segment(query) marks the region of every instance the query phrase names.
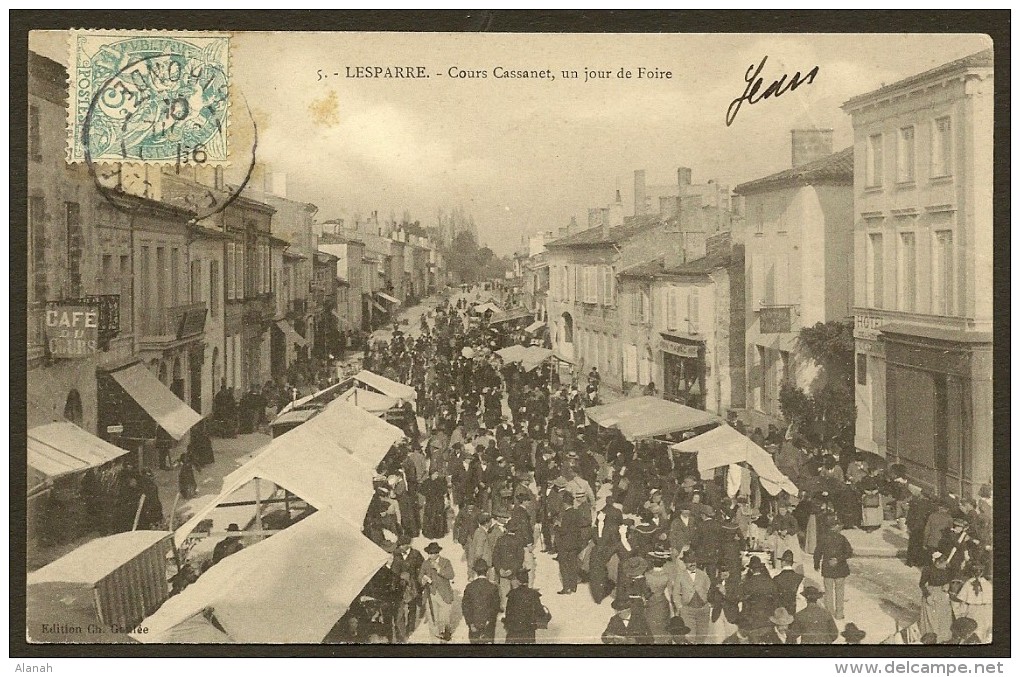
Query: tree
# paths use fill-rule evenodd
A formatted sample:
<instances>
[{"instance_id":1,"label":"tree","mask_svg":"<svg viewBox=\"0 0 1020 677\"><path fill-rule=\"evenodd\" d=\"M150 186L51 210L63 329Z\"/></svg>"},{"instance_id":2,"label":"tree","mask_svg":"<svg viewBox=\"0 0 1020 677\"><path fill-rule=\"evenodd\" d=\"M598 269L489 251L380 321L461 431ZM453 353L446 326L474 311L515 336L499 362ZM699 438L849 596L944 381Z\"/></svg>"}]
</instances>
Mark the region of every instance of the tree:
<instances>
[{"instance_id":1,"label":"tree","mask_svg":"<svg viewBox=\"0 0 1020 677\"><path fill-rule=\"evenodd\" d=\"M854 344L852 323L831 321L800 329L798 340L799 352L820 367L807 391L790 382L783 383L780 393L780 406L784 416L813 444L825 448L847 452L853 450L856 415L854 378Z\"/></svg>"}]
</instances>

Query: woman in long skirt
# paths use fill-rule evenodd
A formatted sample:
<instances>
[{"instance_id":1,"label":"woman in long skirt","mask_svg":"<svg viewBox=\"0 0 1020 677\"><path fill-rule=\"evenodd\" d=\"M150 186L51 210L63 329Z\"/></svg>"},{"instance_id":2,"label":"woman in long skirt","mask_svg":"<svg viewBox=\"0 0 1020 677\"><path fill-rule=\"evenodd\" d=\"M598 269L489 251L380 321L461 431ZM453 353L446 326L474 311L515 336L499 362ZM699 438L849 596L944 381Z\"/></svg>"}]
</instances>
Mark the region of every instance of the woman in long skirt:
<instances>
[{"instance_id":1,"label":"woman in long skirt","mask_svg":"<svg viewBox=\"0 0 1020 677\"><path fill-rule=\"evenodd\" d=\"M948 589L951 582L951 575L948 569L948 557L940 554L937 560L923 568L919 585L922 594L921 613L919 628L920 634L934 633L939 643L948 642L952 637L951 627L953 619L953 612Z\"/></svg>"},{"instance_id":2,"label":"woman in long skirt","mask_svg":"<svg viewBox=\"0 0 1020 677\"><path fill-rule=\"evenodd\" d=\"M649 554L651 569L645 573L645 577L650 593L646 606L645 615L655 644L669 643L670 636L667 630L667 623L672 614L669 600L666 595L666 590L670 586L671 576L665 567L671 563L669 552L654 552Z\"/></svg>"},{"instance_id":3,"label":"woman in long skirt","mask_svg":"<svg viewBox=\"0 0 1020 677\"><path fill-rule=\"evenodd\" d=\"M441 478L438 472L433 471L430 477L421 484L421 493L426 498L423 513L422 536L433 540L444 537L447 533L446 496L447 495L445 478Z\"/></svg>"},{"instance_id":4,"label":"woman in long skirt","mask_svg":"<svg viewBox=\"0 0 1020 677\"><path fill-rule=\"evenodd\" d=\"M992 638L992 582L985 577L983 572L979 569L975 573L973 577L965 582L956 597L956 602L953 606L957 618L967 617L973 619L978 625L975 633L982 642L990 642Z\"/></svg>"},{"instance_id":5,"label":"woman in long skirt","mask_svg":"<svg viewBox=\"0 0 1020 677\"><path fill-rule=\"evenodd\" d=\"M882 525L884 514L882 497L880 492L882 483L878 475L880 471L876 469L867 477L861 480L860 487L863 492L861 500L862 506L862 514L861 527L866 531L873 531Z\"/></svg>"}]
</instances>

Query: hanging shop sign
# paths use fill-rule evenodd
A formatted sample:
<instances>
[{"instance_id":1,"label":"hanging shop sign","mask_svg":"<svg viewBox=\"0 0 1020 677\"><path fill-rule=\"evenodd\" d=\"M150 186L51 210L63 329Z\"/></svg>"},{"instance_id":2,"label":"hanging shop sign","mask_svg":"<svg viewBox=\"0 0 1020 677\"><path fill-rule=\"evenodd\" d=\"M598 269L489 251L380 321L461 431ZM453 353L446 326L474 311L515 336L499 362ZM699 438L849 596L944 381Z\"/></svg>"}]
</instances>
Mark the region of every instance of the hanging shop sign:
<instances>
[{"instance_id":1,"label":"hanging shop sign","mask_svg":"<svg viewBox=\"0 0 1020 677\"><path fill-rule=\"evenodd\" d=\"M74 305L57 305L46 308L45 327L48 349L51 357L69 359L88 357L96 353L98 349L99 327L99 312L95 307Z\"/></svg>"}]
</instances>

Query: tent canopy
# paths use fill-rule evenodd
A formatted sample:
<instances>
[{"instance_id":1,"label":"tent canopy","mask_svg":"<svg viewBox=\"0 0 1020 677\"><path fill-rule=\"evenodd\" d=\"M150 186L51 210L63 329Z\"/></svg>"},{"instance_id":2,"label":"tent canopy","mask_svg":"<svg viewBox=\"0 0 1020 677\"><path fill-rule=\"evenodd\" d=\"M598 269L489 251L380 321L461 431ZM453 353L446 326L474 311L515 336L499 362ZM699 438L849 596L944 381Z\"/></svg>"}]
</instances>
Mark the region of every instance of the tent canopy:
<instances>
[{"instance_id":1,"label":"tent canopy","mask_svg":"<svg viewBox=\"0 0 1020 677\"><path fill-rule=\"evenodd\" d=\"M341 401L334 401L316 416L273 440L256 456L226 477L220 494L174 533L179 545L221 503L228 501L229 497L257 478L289 491L319 510L330 509L357 524L361 525L373 493L374 469L393 445L404 436L402 431L363 409Z\"/></svg>"},{"instance_id":2,"label":"tent canopy","mask_svg":"<svg viewBox=\"0 0 1020 677\"><path fill-rule=\"evenodd\" d=\"M355 381L362 384L367 387L380 393L403 401L415 402L417 395L416 389L367 370L361 370L353 377Z\"/></svg>"},{"instance_id":3,"label":"tent canopy","mask_svg":"<svg viewBox=\"0 0 1020 677\"><path fill-rule=\"evenodd\" d=\"M553 356L553 351L535 346L527 347L516 344L496 351L505 363L520 362L526 371L530 371L536 368L543 362Z\"/></svg>"},{"instance_id":4,"label":"tent canopy","mask_svg":"<svg viewBox=\"0 0 1020 677\"><path fill-rule=\"evenodd\" d=\"M375 293L381 298L387 301L396 305L400 305L400 301L396 298L386 293L379 291Z\"/></svg>"},{"instance_id":5,"label":"tent canopy","mask_svg":"<svg viewBox=\"0 0 1020 677\"><path fill-rule=\"evenodd\" d=\"M154 420L162 428L176 440L180 440L202 417L181 400L165 385L143 365L137 364L125 369L111 373L114 379Z\"/></svg>"},{"instance_id":6,"label":"tent canopy","mask_svg":"<svg viewBox=\"0 0 1020 677\"><path fill-rule=\"evenodd\" d=\"M535 332L535 331L546 326L546 322L539 320L534 322L525 329L526 332L531 333Z\"/></svg>"},{"instance_id":7,"label":"tent canopy","mask_svg":"<svg viewBox=\"0 0 1020 677\"><path fill-rule=\"evenodd\" d=\"M120 533L95 539L87 543L49 564L27 575L27 584L46 583L78 583L88 585L94 585L123 565L162 540L166 538L169 551L172 533L167 531L151 531L144 530Z\"/></svg>"},{"instance_id":8,"label":"tent canopy","mask_svg":"<svg viewBox=\"0 0 1020 677\"><path fill-rule=\"evenodd\" d=\"M27 448L28 466L50 479L100 466L129 452L97 437L70 422L61 421L30 428L27 437Z\"/></svg>"},{"instance_id":9,"label":"tent canopy","mask_svg":"<svg viewBox=\"0 0 1020 677\"><path fill-rule=\"evenodd\" d=\"M795 496L799 493L796 485L778 469L770 455L751 440L726 424L671 446L674 451L698 453L698 468L703 478L718 467L746 463L758 474L764 488L772 495L776 495L783 491Z\"/></svg>"},{"instance_id":10,"label":"tent canopy","mask_svg":"<svg viewBox=\"0 0 1020 677\"><path fill-rule=\"evenodd\" d=\"M499 313L501 310L497 305L491 302L487 302L473 307L472 311L477 314L483 314L487 312Z\"/></svg>"},{"instance_id":11,"label":"tent canopy","mask_svg":"<svg viewBox=\"0 0 1020 677\"><path fill-rule=\"evenodd\" d=\"M587 417L602 427L614 427L619 429L626 439L633 441L688 430L719 421L718 417L714 414L651 396L643 396L589 408L585 410Z\"/></svg>"},{"instance_id":12,"label":"tent canopy","mask_svg":"<svg viewBox=\"0 0 1020 677\"><path fill-rule=\"evenodd\" d=\"M336 401L342 401L360 408L373 414L380 415L400 405L400 400L390 397L386 395L362 388L355 387L349 390L338 397Z\"/></svg>"},{"instance_id":13,"label":"tent canopy","mask_svg":"<svg viewBox=\"0 0 1020 677\"><path fill-rule=\"evenodd\" d=\"M388 554L364 536L358 528L343 516L327 510L315 513L286 529L221 560L181 593L170 598L142 624L149 632L131 636L144 643L162 643L182 632L182 624L204 637L212 633L200 628L204 610L210 610L227 634L222 640L244 643L319 643L344 614L358 594L388 559Z\"/></svg>"}]
</instances>

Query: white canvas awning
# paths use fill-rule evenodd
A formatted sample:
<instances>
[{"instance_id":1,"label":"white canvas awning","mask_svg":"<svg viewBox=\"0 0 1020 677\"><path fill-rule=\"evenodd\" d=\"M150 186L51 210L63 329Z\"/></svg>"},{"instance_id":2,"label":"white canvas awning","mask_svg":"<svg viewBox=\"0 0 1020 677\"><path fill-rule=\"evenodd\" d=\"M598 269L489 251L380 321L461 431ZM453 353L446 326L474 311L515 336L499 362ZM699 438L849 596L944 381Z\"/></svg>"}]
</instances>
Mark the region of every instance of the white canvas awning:
<instances>
[{"instance_id":1,"label":"white canvas awning","mask_svg":"<svg viewBox=\"0 0 1020 677\"><path fill-rule=\"evenodd\" d=\"M355 381L364 385L373 390L397 399L414 403L417 398L417 393L415 389L407 385L392 380L370 371L366 370L362 370L353 377Z\"/></svg>"},{"instance_id":2,"label":"white canvas awning","mask_svg":"<svg viewBox=\"0 0 1020 677\"><path fill-rule=\"evenodd\" d=\"M483 314L490 311L496 313L501 312L501 309L493 303L489 302L487 303L481 304L474 307L472 311L477 314Z\"/></svg>"},{"instance_id":3,"label":"white canvas awning","mask_svg":"<svg viewBox=\"0 0 1020 677\"><path fill-rule=\"evenodd\" d=\"M795 496L799 493L794 483L777 468L772 457L763 449L738 431L725 424L711 430L670 446L675 451L697 453L698 470L704 478L710 478L713 470L719 467L746 463L758 474L764 488L772 495L776 495L783 491Z\"/></svg>"},{"instance_id":4,"label":"white canvas awning","mask_svg":"<svg viewBox=\"0 0 1020 677\"><path fill-rule=\"evenodd\" d=\"M116 459L129 452L92 435L70 422L63 421L46 424L29 429L27 437L27 454L29 467L47 478L54 478L100 466Z\"/></svg>"},{"instance_id":5,"label":"white canvas awning","mask_svg":"<svg viewBox=\"0 0 1020 677\"><path fill-rule=\"evenodd\" d=\"M158 425L176 440L180 440L202 417L181 400L153 374L140 363L110 374L138 404L153 418Z\"/></svg>"},{"instance_id":6,"label":"white canvas awning","mask_svg":"<svg viewBox=\"0 0 1020 677\"><path fill-rule=\"evenodd\" d=\"M288 341L302 347L307 346L307 340L297 332L289 322L285 320L278 320L276 324Z\"/></svg>"},{"instance_id":7,"label":"white canvas awning","mask_svg":"<svg viewBox=\"0 0 1020 677\"><path fill-rule=\"evenodd\" d=\"M714 414L651 396L642 396L608 404L589 408L585 410L587 417L602 427L618 428L629 441L644 439L692 429L719 421L718 417Z\"/></svg>"},{"instance_id":8,"label":"white canvas awning","mask_svg":"<svg viewBox=\"0 0 1020 677\"><path fill-rule=\"evenodd\" d=\"M388 554L361 533L360 526L329 510L322 510L268 538L221 560L181 593L170 598L153 614L140 623L148 632L131 636L144 643L163 643L174 637L193 636L202 638L190 641L216 641L262 644L297 643L319 643L347 610L355 598L389 558ZM225 631L223 638L203 627L204 614L208 610Z\"/></svg>"},{"instance_id":9,"label":"white canvas awning","mask_svg":"<svg viewBox=\"0 0 1020 677\"><path fill-rule=\"evenodd\" d=\"M533 333L539 329L546 326L546 322L540 320L534 322L527 327L525 331L529 333Z\"/></svg>"},{"instance_id":10,"label":"white canvas awning","mask_svg":"<svg viewBox=\"0 0 1020 677\"><path fill-rule=\"evenodd\" d=\"M381 292L376 292L377 296L391 303L396 305L400 305L400 301L394 297L386 293L379 291Z\"/></svg>"},{"instance_id":11,"label":"white canvas awning","mask_svg":"<svg viewBox=\"0 0 1020 677\"><path fill-rule=\"evenodd\" d=\"M360 408L373 414L380 415L400 405L400 400L373 391L362 388L352 388L339 396L336 401L342 401Z\"/></svg>"},{"instance_id":12,"label":"white canvas awning","mask_svg":"<svg viewBox=\"0 0 1020 677\"><path fill-rule=\"evenodd\" d=\"M172 533L167 531L136 530L98 538L88 542L62 557L27 575L27 583L31 585L41 583L78 583L92 586L104 579L120 567L148 549L165 539L167 553L170 549Z\"/></svg>"}]
</instances>

